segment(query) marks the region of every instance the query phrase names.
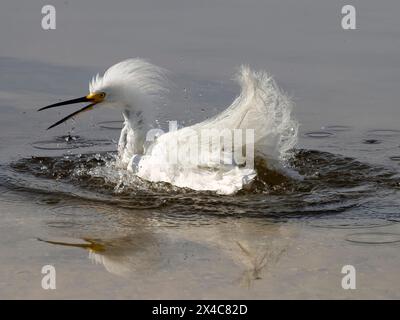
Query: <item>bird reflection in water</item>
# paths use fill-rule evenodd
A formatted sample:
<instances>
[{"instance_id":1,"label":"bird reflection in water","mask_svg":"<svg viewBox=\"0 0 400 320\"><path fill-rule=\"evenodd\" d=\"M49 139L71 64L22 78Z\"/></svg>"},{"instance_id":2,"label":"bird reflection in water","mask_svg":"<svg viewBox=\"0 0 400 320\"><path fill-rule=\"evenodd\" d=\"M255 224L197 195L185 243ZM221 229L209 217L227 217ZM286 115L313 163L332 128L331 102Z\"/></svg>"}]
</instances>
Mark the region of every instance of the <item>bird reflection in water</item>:
<instances>
[{"instance_id":1,"label":"bird reflection in water","mask_svg":"<svg viewBox=\"0 0 400 320\"><path fill-rule=\"evenodd\" d=\"M128 277L132 272L143 274L150 274L155 271L184 265L189 256L198 259L203 252L196 249L201 246L215 251L218 258L222 256L230 260L243 271L235 280L239 285L250 287L254 280L261 280L264 274L278 264L280 259L287 251L293 238L290 229L278 224L264 225L258 225L241 221L240 223L233 223L229 225L223 224L215 226L199 227L191 227L186 229L166 228L164 237L157 232L157 236L148 230L126 236L109 239L102 239L84 238L78 241L61 241L38 239L49 244L81 248L89 251L89 259L95 263L103 265L106 270L115 275ZM212 263L217 273L221 269L216 266L219 259L215 259ZM184 247L188 250L195 249L189 254L180 251ZM185 246L188 242L193 246ZM179 247L179 243L186 244Z\"/></svg>"},{"instance_id":2,"label":"bird reflection in water","mask_svg":"<svg viewBox=\"0 0 400 320\"><path fill-rule=\"evenodd\" d=\"M149 272L157 266L160 259L160 255L157 244L149 238L149 233L136 234L135 237L130 236L105 240L99 239L82 238L78 241L58 241L39 239L38 240L51 244L86 249L89 253L89 259L93 262L97 264L103 265L106 270L111 273L120 276L128 276L132 271L141 272ZM145 242L146 246L142 246Z\"/></svg>"}]
</instances>

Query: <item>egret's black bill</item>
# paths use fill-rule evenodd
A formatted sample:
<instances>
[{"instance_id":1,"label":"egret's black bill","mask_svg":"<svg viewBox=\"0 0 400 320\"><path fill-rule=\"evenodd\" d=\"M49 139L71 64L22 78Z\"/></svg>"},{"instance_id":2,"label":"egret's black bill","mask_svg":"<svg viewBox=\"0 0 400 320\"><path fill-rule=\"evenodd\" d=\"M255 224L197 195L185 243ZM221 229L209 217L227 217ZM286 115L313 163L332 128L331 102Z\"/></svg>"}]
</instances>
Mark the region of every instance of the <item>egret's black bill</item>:
<instances>
[{"instance_id":1,"label":"egret's black bill","mask_svg":"<svg viewBox=\"0 0 400 320\"><path fill-rule=\"evenodd\" d=\"M71 118L81 113L91 109L98 102L93 102L94 100L89 98L86 96L83 97L74 99L61 102L40 108L38 111L40 111L48 109L65 105L80 103L85 102L92 102L92 103L78 110L58 121L46 129L48 130L61 124Z\"/></svg>"},{"instance_id":2,"label":"egret's black bill","mask_svg":"<svg viewBox=\"0 0 400 320\"><path fill-rule=\"evenodd\" d=\"M37 110L39 111L65 105L74 104L79 103L92 101L85 96L83 97L74 99L61 102L53 104L43 107Z\"/></svg>"}]
</instances>

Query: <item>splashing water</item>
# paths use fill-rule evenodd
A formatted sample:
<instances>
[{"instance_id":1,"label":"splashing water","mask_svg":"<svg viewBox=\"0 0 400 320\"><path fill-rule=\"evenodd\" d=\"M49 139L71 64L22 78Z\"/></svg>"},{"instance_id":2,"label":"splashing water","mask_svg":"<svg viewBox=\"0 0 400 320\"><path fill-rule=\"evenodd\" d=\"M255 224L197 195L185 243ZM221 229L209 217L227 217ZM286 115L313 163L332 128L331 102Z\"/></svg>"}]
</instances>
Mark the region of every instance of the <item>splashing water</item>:
<instances>
[{"instance_id":1,"label":"splashing water","mask_svg":"<svg viewBox=\"0 0 400 320\"><path fill-rule=\"evenodd\" d=\"M9 187L17 187L30 193L48 193L62 197L77 197L85 201L94 201L117 207L132 209L156 209L165 214L186 215L218 215L249 216L279 219L286 219L290 217L304 217L325 214L350 212L368 215L362 208L367 207L372 197L399 189L400 179L396 174L387 168L368 165L352 159L318 151L298 150L289 162L290 166L304 176L303 180L292 179L273 171L261 165L257 166L258 177L250 187L233 196L220 196L211 192L196 192L192 190L179 188L167 183L152 183L139 178L116 166L115 161L116 153L91 154L57 157L35 157L18 160L11 165L12 171L18 175L18 179L8 181ZM35 177L35 184L30 180L31 176ZM391 215L389 211L382 213Z\"/></svg>"}]
</instances>

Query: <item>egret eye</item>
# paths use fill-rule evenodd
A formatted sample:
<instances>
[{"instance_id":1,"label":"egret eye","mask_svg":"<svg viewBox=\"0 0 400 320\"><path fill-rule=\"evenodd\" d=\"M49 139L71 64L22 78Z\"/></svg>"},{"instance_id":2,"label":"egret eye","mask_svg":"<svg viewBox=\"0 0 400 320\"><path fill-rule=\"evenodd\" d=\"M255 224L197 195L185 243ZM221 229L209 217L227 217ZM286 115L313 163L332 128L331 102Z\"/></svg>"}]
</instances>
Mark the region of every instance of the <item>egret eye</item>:
<instances>
[{"instance_id":1,"label":"egret eye","mask_svg":"<svg viewBox=\"0 0 400 320\"><path fill-rule=\"evenodd\" d=\"M99 94L101 98L103 98L107 95L103 92L99 92L101 93Z\"/></svg>"}]
</instances>

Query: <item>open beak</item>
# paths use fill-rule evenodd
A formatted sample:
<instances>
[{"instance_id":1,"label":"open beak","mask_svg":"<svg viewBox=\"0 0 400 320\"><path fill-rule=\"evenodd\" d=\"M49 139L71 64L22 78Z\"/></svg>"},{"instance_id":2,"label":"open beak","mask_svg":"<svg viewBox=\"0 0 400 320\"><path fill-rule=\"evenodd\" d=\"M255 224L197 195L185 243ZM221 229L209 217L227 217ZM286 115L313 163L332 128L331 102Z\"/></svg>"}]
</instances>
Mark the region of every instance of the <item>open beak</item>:
<instances>
[{"instance_id":1,"label":"open beak","mask_svg":"<svg viewBox=\"0 0 400 320\"><path fill-rule=\"evenodd\" d=\"M48 109L66 105L86 102L90 102L90 104L72 113L58 121L46 129L48 130L56 126L57 126L71 118L81 113L92 109L94 105L104 100L104 93L92 93L88 95L83 97L65 101L49 105L38 109L38 111L40 111Z\"/></svg>"}]
</instances>

